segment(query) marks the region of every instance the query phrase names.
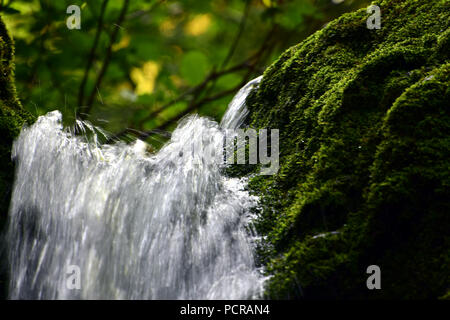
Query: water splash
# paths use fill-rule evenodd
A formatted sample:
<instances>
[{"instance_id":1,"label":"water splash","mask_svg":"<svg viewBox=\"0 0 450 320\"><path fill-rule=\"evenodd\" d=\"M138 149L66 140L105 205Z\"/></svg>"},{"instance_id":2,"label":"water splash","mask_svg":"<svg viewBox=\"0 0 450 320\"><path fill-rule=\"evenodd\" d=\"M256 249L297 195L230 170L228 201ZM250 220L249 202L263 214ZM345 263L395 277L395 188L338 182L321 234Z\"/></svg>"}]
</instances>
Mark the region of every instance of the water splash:
<instances>
[{"instance_id":1,"label":"water splash","mask_svg":"<svg viewBox=\"0 0 450 320\"><path fill-rule=\"evenodd\" d=\"M79 121L78 126L92 133L89 140L84 136L76 136L62 126L60 112L55 111L41 117L30 127L23 129L13 147L13 157L16 162L16 176L10 210L10 218L7 236L10 267L10 281L9 296L13 299L237 299L260 298L265 280L254 263L253 246L256 235L252 230L250 208L256 204L257 199L244 190L246 179L227 178L221 174L222 161L205 161L212 157L220 158L224 137L223 128L237 128L246 116L245 98L256 81L252 81L239 92L229 107L220 127L216 122L196 116L184 119L173 133L170 141L157 154L146 154L146 143L139 140L130 145L121 142L111 145L101 145L96 141L99 129ZM67 270L70 265L80 266L81 289L70 289L67 285Z\"/></svg>"}]
</instances>

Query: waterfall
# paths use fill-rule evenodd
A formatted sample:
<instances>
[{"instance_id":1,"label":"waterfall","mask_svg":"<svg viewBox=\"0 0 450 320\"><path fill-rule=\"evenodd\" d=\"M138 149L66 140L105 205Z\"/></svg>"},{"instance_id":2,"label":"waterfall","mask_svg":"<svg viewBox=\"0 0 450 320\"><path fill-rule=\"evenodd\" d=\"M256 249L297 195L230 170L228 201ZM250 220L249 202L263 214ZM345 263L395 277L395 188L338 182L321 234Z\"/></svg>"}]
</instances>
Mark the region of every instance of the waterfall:
<instances>
[{"instance_id":1,"label":"waterfall","mask_svg":"<svg viewBox=\"0 0 450 320\"><path fill-rule=\"evenodd\" d=\"M252 228L253 217L249 209L256 205L257 198L245 191L246 179L230 178L223 174L222 154L225 129L236 129L246 117L245 97L260 80L256 79L241 89L229 106L221 125L206 118L191 116L181 121L173 133L170 141L157 153L149 154L145 143L139 140L131 144L120 142L102 145L97 142L102 131L86 122L77 121L78 128L87 131L89 135L75 135L68 129L63 128L61 112L54 111L40 117L32 126L23 128L13 147L13 158L16 163L16 174L9 214L7 240L10 271L9 298L14 299L249 299L261 297L265 278L254 262L254 246L257 236ZM79 275L79 287L68 286L69 277ZM80 274L71 274L74 265Z\"/></svg>"},{"instance_id":2,"label":"waterfall","mask_svg":"<svg viewBox=\"0 0 450 320\"><path fill-rule=\"evenodd\" d=\"M227 129L234 130L241 127L246 118L248 114L248 110L245 105L245 101L250 92L261 82L262 76L260 76L247 83L236 95L232 100L229 106L222 119L221 123L221 127Z\"/></svg>"}]
</instances>

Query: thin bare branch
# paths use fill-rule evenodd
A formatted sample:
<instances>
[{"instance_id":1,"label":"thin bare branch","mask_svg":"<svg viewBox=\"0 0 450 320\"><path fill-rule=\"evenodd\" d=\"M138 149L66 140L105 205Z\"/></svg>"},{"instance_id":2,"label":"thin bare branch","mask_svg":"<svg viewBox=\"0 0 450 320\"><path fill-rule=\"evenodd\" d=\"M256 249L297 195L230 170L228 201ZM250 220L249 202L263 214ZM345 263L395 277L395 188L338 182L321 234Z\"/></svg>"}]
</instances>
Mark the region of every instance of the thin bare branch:
<instances>
[{"instance_id":1,"label":"thin bare branch","mask_svg":"<svg viewBox=\"0 0 450 320\"><path fill-rule=\"evenodd\" d=\"M98 23L94 40L93 44L90 51L82 80L79 87L78 96L78 106L82 106L84 98L84 92L88 76L95 57L95 52L97 48L99 42L100 36L102 30L104 17L106 10L107 4L109 0L104 0L102 3Z\"/></svg>"},{"instance_id":2,"label":"thin bare branch","mask_svg":"<svg viewBox=\"0 0 450 320\"><path fill-rule=\"evenodd\" d=\"M249 14L251 5L251 0L247 0L246 3L243 15L241 19L238 31L230 49L227 55L221 65L221 69L225 67L229 62L232 57L243 34Z\"/></svg>"},{"instance_id":3,"label":"thin bare branch","mask_svg":"<svg viewBox=\"0 0 450 320\"><path fill-rule=\"evenodd\" d=\"M179 120L186 115L191 112L198 108L204 104L211 102L226 96L234 93L247 83L252 73L256 68L262 59L264 54L268 54L269 50L267 49L272 47L271 39L273 34L274 34L275 28L272 28L268 33L264 40L262 45L260 48L249 60L253 62L248 65L249 72L245 75L240 84L233 88L223 91L212 96L205 97L200 100L196 102L195 98L188 107L180 113L173 117L169 119L165 122L157 127L155 128L158 130L163 130L173 123Z\"/></svg>"},{"instance_id":4,"label":"thin bare branch","mask_svg":"<svg viewBox=\"0 0 450 320\"><path fill-rule=\"evenodd\" d=\"M230 89L223 91L212 96L208 97L202 99L197 102L191 104L184 110L175 116L169 119L165 122L152 130L163 130L173 123L179 120L191 112L198 108L204 104L214 101L234 93L242 87L246 83L248 79L244 79L241 83L234 87Z\"/></svg>"},{"instance_id":5,"label":"thin bare branch","mask_svg":"<svg viewBox=\"0 0 450 320\"><path fill-rule=\"evenodd\" d=\"M155 117L161 112L167 108L180 101L181 101L189 95L196 94L205 88L209 81L216 79L230 73L249 68L251 65L248 59L245 61L230 68L219 72L213 70L201 83L187 90L174 99L155 110L143 119L141 120L139 125L141 125L145 122Z\"/></svg>"},{"instance_id":6,"label":"thin bare branch","mask_svg":"<svg viewBox=\"0 0 450 320\"><path fill-rule=\"evenodd\" d=\"M148 9L144 10L139 10L129 13L125 18L125 20L129 20L138 18L142 16L150 13L157 8L161 4L166 2L166 0L157 0L159 1L155 1Z\"/></svg>"},{"instance_id":7,"label":"thin bare branch","mask_svg":"<svg viewBox=\"0 0 450 320\"><path fill-rule=\"evenodd\" d=\"M110 41L103 64L100 70L95 84L87 101L86 105L81 107L82 113L89 114L92 107L93 103L97 90L100 86L103 78L109 65L111 59L112 53L112 48L117 39L120 28L116 26L113 30ZM129 4L129 0L124 0L122 8L119 16L116 22L117 25L120 26L124 20Z\"/></svg>"},{"instance_id":8,"label":"thin bare branch","mask_svg":"<svg viewBox=\"0 0 450 320\"><path fill-rule=\"evenodd\" d=\"M255 71L258 70L258 66L270 53L273 46L273 35L275 31L275 27L272 27L262 42L261 46L254 54L244 61L232 67L219 71L214 70L198 85L187 90L174 99L155 110L143 119L140 122L139 127L142 127L143 123L159 115L161 112L177 102L185 100L189 96L193 95L187 108L178 114L169 119L154 129L147 131L151 134L145 136L144 138L156 133L158 133L158 130L163 130L189 113L197 109L203 105L234 93L242 87L250 78ZM242 70L247 70L247 72L240 83L235 87L210 96L207 93L206 97L200 98L201 95L205 88L212 82L225 75ZM134 129L127 128L115 135L116 139L122 137Z\"/></svg>"}]
</instances>

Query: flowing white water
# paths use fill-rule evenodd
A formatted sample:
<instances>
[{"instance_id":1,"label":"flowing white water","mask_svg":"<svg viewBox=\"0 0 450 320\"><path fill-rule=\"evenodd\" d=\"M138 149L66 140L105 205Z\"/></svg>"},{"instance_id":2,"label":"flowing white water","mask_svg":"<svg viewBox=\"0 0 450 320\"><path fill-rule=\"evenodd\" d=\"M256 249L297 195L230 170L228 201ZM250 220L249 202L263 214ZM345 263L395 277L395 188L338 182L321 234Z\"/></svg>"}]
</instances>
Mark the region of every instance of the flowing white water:
<instances>
[{"instance_id":1,"label":"flowing white water","mask_svg":"<svg viewBox=\"0 0 450 320\"><path fill-rule=\"evenodd\" d=\"M60 113L55 111L41 117L30 127L23 129L13 147L13 157L16 162L16 176L10 210L10 219L7 237L10 268L9 298L16 299L243 299L261 297L264 279L254 262L254 242L256 235L252 232L250 208L255 205L257 199L244 190L246 179L228 178L221 174L224 129L236 129L246 117L245 98L259 79L242 88L230 105L221 125L205 118L194 116L184 119L173 133L170 141L158 153L150 155L145 152L145 143L139 140L130 146L120 142L112 145L99 145L95 134L89 140L84 136L75 136L62 126ZM80 289L73 289L68 283L74 276L67 273L73 265L78 266L80 273ZM99 130L79 121L79 127L95 133Z\"/></svg>"},{"instance_id":2,"label":"flowing white water","mask_svg":"<svg viewBox=\"0 0 450 320\"><path fill-rule=\"evenodd\" d=\"M241 127L247 116L249 112L245 105L245 101L251 90L258 86L263 76L259 76L261 77L256 78L249 82L235 95L223 117L220 124L222 128L234 130Z\"/></svg>"}]
</instances>

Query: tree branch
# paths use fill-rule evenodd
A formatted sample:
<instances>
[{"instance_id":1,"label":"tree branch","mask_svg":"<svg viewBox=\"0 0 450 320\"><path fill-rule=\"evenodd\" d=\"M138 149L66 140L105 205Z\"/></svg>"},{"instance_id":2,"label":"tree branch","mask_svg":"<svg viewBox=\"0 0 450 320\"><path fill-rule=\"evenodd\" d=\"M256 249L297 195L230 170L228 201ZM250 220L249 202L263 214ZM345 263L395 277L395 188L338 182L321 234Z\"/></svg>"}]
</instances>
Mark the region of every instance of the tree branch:
<instances>
[{"instance_id":1,"label":"tree branch","mask_svg":"<svg viewBox=\"0 0 450 320\"><path fill-rule=\"evenodd\" d=\"M260 61L267 48L271 48L271 41L270 41L275 30L273 27L268 33L264 40L262 45L258 51L247 61L255 60L253 63L248 65L249 71L243 79L240 84L235 87L221 92L215 95L204 98L195 103L195 99L192 101L188 108L184 110L180 113L173 117L168 120L154 129L159 130L164 130L172 123L179 120L186 115L206 103L208 103L221 98L230 94L234 93L247 83L249 79L252 72ZM205 80L212 80L207 78Z\"/></svg>"},{"instance_id":2,"label":"tree branch","mask_svg":"<svg viewBox=\"0 0 450 320\"><path fill-rule=\"evenodd\" d=\"M147 121L156 116L165 109L191 95L192 93L194 96L187 108L178 114L169 119L154 129L147 131L149 133L143 137L145 138L152 134L159 133L175 121L177 121L189 113L206 103L214 101L223 97L234 93L247 83L251 75L263 59L265 55L269 54L273 46L272 39L276 28L272 27L267 34L262 42L262 44L258 51L241 63L227 69L219 71L214 70L198 85L187 90L174 99L155 110L139 122L139 128ZM249 70L240 83L233 88L223 91L211 96L207 96L199 100L197 98L202 91L211 81L215 81L222 76L231 73L236 72L242 70ZM134 129L128 128L115 135L117 139L133 131L140 132Z\"/></svg>"},{"instance_id":3,"label":"tree branch","mask_svg":"<svg viewBox=\"0 0 450 320\"><path fill-rule=\"evenodd\" d=\"M165 0L157 0L159 1L155 1L151 6L151 7L145 10L139 10L129 13L125 18L125 20L129 20L138 18L146 14L149 14L161 4L167 1Z\"/></svg>"},{"instance_id":4,"label":"tree branch","mask_svg":"<svg viewBox=\"0 0 450 320\"><path fill-rule=\"evenodd\" d=\"M106 9L107 4L109 0L103 0L96 32L93 44L89 54L88 59L82 80L80 84L78 95L78 105L79 107L83 105L84 96L84 92L89 72L93 63L95 56L95 52L98 45L103 24L103 21Z\"/></svg>"},{"instance_id":5,"label":"tree branch","mask_svg":"<svg viewBox=\"0 0 450 320\"><path fill-rule=\"evenodd\" d=\"M192 94L196 94L205 88L209 81L213 80L230 73L249 68L250 64L249 62L251 58L247 60L228 69L224 70L218 72L213 70L201 83L187 90L174 99L160 107L156 110L151 113L139 122L139 127L145 122L156 116L165 109L178 102L185 98L187 96Z\"/></svg>"},{"instance_id":6,"label":"tree branch","mask_svg":"<svg viewBox=\"0 0 450 320\"><path fill-rule=\"evenodd\" d=\"M246 79L236 86L230 89L221 92L215 95L201 99L201 100L195 103L193 103L186 109L181 112L175 116L169 119L165 122L154 129L152 130L165 130L168 126L174 122L179 120L202 105L206 103L211 102L231 94L236 92L238 90L244 85L245 85L247 79Z\"/></svg>"},{"instance_id":7,"label":"tree branch","mask_svg":"<svg viewBox=\"0 0 450 320\"><path fill-rule=\"evenodd\" d=\"M116 26L112 33L109 46L108 46L105 58L101 69L99 73L95 84L88 99L86 106L83 106L80 108L83 113L89 114L93 104L94 98L105 74L109 64L112 54L112 47L116 41L119 32L120 26L124 19L129 4L129 0L124 0L124 2L119 16L115 24ZM85 116L81 117L85 119Z\"/></svg>"},{"instance_id":8,"label":"tree branch","mask_svg":"<svg viewBox=\"0 0 450 320\"><path fill-rule=\"evenodd\" d=\"M221 65L221 68L224 68L232 57L236 49L240 39L242 35L246 25L247 19L249 15L251 4L251 0L247 0L244 11L244 13L240 22L239 28L235 38L232 45L229 50L227 55Z\"/></svg>"}]
</instances>

